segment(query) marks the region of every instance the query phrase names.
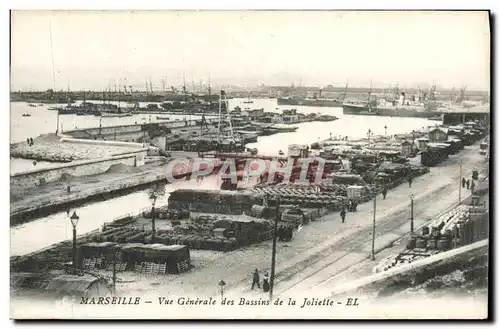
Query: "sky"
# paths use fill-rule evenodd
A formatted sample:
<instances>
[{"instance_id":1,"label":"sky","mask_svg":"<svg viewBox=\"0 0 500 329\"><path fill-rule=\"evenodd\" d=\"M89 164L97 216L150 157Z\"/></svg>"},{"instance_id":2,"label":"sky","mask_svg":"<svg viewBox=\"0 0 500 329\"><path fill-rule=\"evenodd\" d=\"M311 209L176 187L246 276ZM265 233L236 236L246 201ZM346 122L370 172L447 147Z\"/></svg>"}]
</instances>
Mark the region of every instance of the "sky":
<instances>
[{"instance_id":1,"label":"sky","mask_svg":"<svg viewBox=\"0 0 500 329\"><path fill-rule=\"evenodd\" d=\"M487 12L405 12L361 11L355 12L324 11L11 11L11 90L73 89L104 90L113 78L117 85L132 85L134 89L145 89L145 80L150 78L155 89L161 89L161 79L168 86L185 84L206 84L210 76L211 84L255 85L253 84L323 86L327 85L344 86L348 79L350 86L369 86L371 80L375 86L399 85L408 87L435 83L446 88L467 86L467 89L488 90L490 82L490 32Z\"/></svg>"}]
</instances>

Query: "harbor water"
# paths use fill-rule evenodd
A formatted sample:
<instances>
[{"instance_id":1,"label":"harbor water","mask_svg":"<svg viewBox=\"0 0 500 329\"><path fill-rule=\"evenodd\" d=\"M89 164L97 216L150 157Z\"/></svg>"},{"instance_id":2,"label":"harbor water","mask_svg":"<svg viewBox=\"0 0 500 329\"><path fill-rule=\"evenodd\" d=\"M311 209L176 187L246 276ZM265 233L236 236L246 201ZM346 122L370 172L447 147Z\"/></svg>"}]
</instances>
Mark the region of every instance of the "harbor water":
<instances>
[{"instance_id":1,"label":"harbor water","mask_svg":"<svg viewBox=\"0 0 500 329\"><path fill-rule=\"evenodd\" d=\"M228 104L231 109L238 105L243 109L263 109L269 112L280 112L284 109L296 109L301 113L319 113L337 116L339 120L328 122L313 122L294 124L299 128L294 132L259 137L258 142L246 145L258 149L259 153L265 155L276 155L281 149L286 153L289 144L309 144L333 136L349 136L349 138L358 138L367 136L368 129L376 135L405 133L431 125L435 125L435 121L418 118L384 117L342 115L342 108L290 106L278 106L275 99L254 99L252 104L242 103L248 99L231 99ZM60 212L11 228L11 255L22 255L71 238L72 234L72 227L66 212ZM105 223L124 215L139 213L141 209L151 207L151 202L148 197L148 191L144 190L104 201L89 203L75 209L80 217L77 229L79 235L99 228ZM11 143L24 141L30 137L34 138L41 134L54 133L57 125L57 112L47 109L53 105L31 107L26 103L11 103ZM124 125L145 122L157 122L156 118L157 114L137 114L130 117L121 117L104 118L93 116L60 115L60 123L64 130L98 127L100 120L102 126ZM157 206L166 205L169 192L181 188L218 189L219 183L214 176L200 182L184 182L165 186L166 192L165 197L157 201ZM11 173L40 168L51 163L38 163L34 167L31 160L11 159ZM178 115L172 115L170 120L180 119ZM40 235L39 233L51 231L50 235ZM31 117L23 117L22 113L30 113ZM193 120L200 116L190 116ZM31 244L25 244L29 240Z\"/></svg>"}]
</instances>

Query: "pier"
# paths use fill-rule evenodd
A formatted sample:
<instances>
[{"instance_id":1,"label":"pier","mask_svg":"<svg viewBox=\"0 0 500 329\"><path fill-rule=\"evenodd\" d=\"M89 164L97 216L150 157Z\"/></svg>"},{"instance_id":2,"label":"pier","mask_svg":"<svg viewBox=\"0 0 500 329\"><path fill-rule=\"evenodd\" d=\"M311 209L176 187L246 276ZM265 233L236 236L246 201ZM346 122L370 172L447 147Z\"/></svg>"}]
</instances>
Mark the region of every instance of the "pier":
<instances>
[{"instance_id":1,"label":"pier","mask_svg":"<svg viewBox=\"0 0 500 329\"><path fill-rule=\"evenodd\" d=\"M452 109L438 111L442 114L443 121L442 119L443 124L452 125L464 124L467 122L478 120L486 124L490 124L490 106L489 105L485 106L479 106L470 108L458 109Z\"/></svg>"}]
</instances>

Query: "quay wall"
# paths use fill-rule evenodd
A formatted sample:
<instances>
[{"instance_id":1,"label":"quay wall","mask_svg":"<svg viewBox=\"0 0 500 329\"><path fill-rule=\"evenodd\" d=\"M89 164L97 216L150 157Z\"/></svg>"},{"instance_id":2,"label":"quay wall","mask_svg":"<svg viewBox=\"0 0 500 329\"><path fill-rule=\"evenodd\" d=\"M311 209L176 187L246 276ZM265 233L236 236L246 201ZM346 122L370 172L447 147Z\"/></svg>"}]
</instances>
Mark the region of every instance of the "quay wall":
<instances>
[{"instance_id":1,"label":"quay wall","mask_svg":"<svg viewBox=\"0 0 500 329\"><path fill-rule=\"evenodd\" d=\"M113 146L124 147L128 148L141 149L145 148L143 144L139 143L126 142L116 141L110 141L94 140L82 139L66 138L62 138L60 143L68 143L81 144L90 145L109 146Z\"/></svg>"},{"instance_id":2,"label":"quay wall","mask_svg":"<svg viewBox=\"0 0 500 329\"><path fill-rule=\"evenodd\" d=\"M488 238L465 246L444 252L416 261L412 263L399 266L392 269L369 276L360 279L334 288L330 292L327 297L330 298L337 298L354 294L365 296L381 297L402 291L408 288L419 285L431 278L450 273L456 270L463 270L469 267L487 264L489 243Z\"/></svg>"},{"instance_id":3,"label":"quay wall","mask_svg":"<svg viewBox=\"0 0 500 329\"><path fill-rule=\"evenodd\" d=\"M89 128L65 131L64 135L78 139L93 140L99 135L99 139L109 140L132 141L136 140L147 135L150 127L168 128L175 131L180 130L184 128L196 126L196 120L175 120L173 121L169 121L153 123L124 125L103 127ZM209 123L215 122L216 119L205 119Z\"/></svg>"},{"instance_id":4,"label":"quay wall","mask_svg":"<svg viewBox=\"0 0 500 329\"><path fill-rule=\"evenodd\" d=\"M65 174L75 176L86 176L100 174L108 170L112 165L121 164L132 166L136 166L143 165L146 151L141 149L137 151L126 154L98 159L85 160L62 164L45 168L16 173L10 176L10 186L13 191L26 189L52 182L60 180Z\"/></svg>"},{"instance_id":5,"label":"quay wall","mask_svg":"<svg viewBox=\"0 0 500 329\"><path fill-rule=\"evenodd\" d=\"M193 126L197 125L195 120L186 120L188 121L180 120L168 121L155 123L141 124L120 125L116 126L109 126L92 128L78 129L63 132L66 134L72 136L78 133L85 132L93 135L97 135L100 133L104 135L109 134L113 134L141 132L145 130L150 126L157 125L160 127L173 128L179 128ZM208 122L214 122L214 119L207 119Z\"/></svg>"}]
</instances>

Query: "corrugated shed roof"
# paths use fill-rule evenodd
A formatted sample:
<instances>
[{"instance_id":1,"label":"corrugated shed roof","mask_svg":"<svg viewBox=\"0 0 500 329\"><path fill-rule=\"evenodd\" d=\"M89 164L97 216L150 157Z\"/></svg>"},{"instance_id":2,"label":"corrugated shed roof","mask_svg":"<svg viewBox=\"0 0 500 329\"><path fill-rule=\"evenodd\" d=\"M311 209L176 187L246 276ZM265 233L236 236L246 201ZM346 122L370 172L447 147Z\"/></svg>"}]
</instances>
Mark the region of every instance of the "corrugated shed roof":
<instances>
[{"instance_id":1,"label":"corrugated shed roof","mask_svg":"<svg viewBox=\"0 0 500 329\"><path fill-rule=\"evenodd\" d=\"M435 132L433 131L439 130L445 133L449 133L448 132L449 129L444 127L438 126L434 126L436 127L429 127L428 133Z\"/></svg>"},{"instance_id":2,"label":"corrugated shed roof","mask_svg":"<svg viewBox=\"0 0 500 329\"><path fill-rule=\"evenodd\" d=\"M93 276L87 275L82 276L70 275L62 275L51 280L46 288L47 291L72 295L84 294L91 285L96 282L100 282L105 283L104 281Z\"/></svg>"},{"instance_id":3,"label":"corrugated shed roof","mask_svg":"<svg viewBox=\"0 0 500 329\"><path fill-rule=\"evenodd\" d=\"M449 145L444 143L429 143L428 142L427 147L431 147L432 149L432 147L445 148L449 147Z\"/></svg>"}]
</instances>

